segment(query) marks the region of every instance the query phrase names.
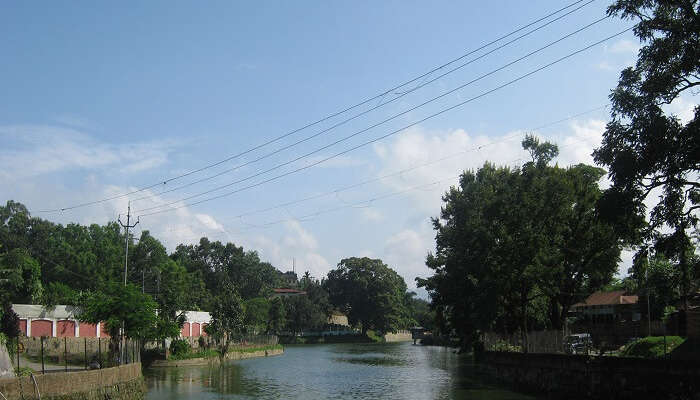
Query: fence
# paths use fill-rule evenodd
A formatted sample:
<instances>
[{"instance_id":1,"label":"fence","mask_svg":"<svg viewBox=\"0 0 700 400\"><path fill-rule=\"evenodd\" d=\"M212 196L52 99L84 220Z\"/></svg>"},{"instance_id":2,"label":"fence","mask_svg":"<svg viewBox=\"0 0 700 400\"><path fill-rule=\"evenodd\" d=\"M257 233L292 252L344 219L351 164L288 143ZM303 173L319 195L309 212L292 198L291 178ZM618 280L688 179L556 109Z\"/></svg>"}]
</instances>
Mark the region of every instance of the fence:
<instances>
[{"instance_id":1,"label":"fence","mask_svg":"<svg viewBox=\"0 0 700 400\"><path fill-rule=\"evenodd\" d=\"M121 343L112 343L109 338L95 338L87 337L83 338L69 337L27 337L21 336L16 339L12 347L13 363L17 366L18 370L25 367L44 373L51 372L65 372L86 369L97 369L133 363L141 361L140 352L140 341L128 338Z\"/></svg>"}]
</instances>

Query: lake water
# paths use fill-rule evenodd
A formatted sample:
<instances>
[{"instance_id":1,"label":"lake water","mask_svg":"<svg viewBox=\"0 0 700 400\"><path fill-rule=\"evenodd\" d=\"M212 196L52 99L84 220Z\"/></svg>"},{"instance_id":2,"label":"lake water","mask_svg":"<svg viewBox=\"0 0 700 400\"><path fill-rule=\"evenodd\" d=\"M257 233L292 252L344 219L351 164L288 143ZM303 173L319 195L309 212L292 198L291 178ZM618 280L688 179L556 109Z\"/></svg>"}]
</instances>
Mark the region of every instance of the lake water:
<instances>
[{"instance_id":1,"label":"lake water","mask_svg":"<svg viewBox=\"0 0 700 400\"><path fill-rule=\"evenodd\" d=\"M485 383L473 367L469 358L457 355L450 349L428 346L415 346L410 343L388 344L343 344L286 346L284 355L230 362L220 367L152 368L144 373L148 389L147 400L179 399L425 399L480 399L516 400L533 398Z\"/></svg>"}]
</instances>

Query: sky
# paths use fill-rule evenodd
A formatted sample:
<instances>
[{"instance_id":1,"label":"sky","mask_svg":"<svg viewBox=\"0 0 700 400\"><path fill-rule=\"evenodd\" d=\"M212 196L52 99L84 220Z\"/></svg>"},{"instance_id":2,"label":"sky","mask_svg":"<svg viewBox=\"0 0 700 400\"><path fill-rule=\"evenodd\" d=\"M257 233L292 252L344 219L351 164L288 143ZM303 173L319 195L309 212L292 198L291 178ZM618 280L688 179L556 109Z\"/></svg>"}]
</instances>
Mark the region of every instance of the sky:
<instances>
[{"instance_id":1,"label":"sky","mask_svg":"<svg viewBox=\"0 0 700 400\"><path fill-rule=\"evenodd\" d=\"M17 2L0 5L0 202L14 200L25 204L33 215L59 223L104 224L126 214L129 201L133 215L139 217L136 235L147 229L172 251L179 243L196 243L202 235L253 250L280 270L308 271L319 279L346 257L363 256L382 259L415 289L415 277L429 276L424 257L435 248L431 219L440 213L441 196L465 169L477 168L485 162L516 166L528 160L519 142L529 132L560 145L559 166L593 162L591 153L599 144L609 115L608 96L623 68L634 63L640 42L628 31L534 73L543 66L629 28L632 22L605 17L606 1L583 1L489 46L482 47L575 1L497 1L214 2ZM668 108L682 119L688 119L698 98L681 97ZM630 263L631 253L625 251L619 267L623 275ZM472 52L455 63L444 64Z\"/></svg>"}]
</instances>

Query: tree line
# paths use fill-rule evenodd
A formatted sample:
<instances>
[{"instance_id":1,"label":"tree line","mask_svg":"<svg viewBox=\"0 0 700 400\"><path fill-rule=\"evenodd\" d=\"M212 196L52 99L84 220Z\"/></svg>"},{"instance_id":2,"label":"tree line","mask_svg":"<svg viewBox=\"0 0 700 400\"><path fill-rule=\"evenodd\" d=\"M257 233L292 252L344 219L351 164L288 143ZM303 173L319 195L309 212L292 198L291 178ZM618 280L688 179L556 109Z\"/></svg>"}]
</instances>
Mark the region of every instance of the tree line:
<instances>
[{"instance_id":1,"label":"tree line","mask_svg":"<svg viewBox=\"0 0 700 400\"><path fill-rule=\"evenodd\" d=\"M333 311L346 312L352 325L363 330L395 331L417 324L415 316L425 323L431 323L427 303L408 291L403 278L381 261L367 258L350 258L342 260L327 276L317 280L307 272L296 282L285 281L275 266L261 260L257 253L231 243L213 242L203 236L197 244L181 244L169 255L164 245L147 231L142 231L139 237L125 237L116 221L102 225L58 224L32 216L26 206L9 200L0 210L0 302L52 305L62 304L82 307L80 319L90 323L105 322L111 336L118 337L123 326L125 336L158 340L178 336L184 321L184 310L210 311L213 321L208 328L212 335L229 338L244 334L275 333L285 332L295 334L305 331L323 329ZM293 287L307 294L286 298L273 297L272 288ZM124 284L125 240L129 241L127 284Z\"/></svg>"}]
</instances>

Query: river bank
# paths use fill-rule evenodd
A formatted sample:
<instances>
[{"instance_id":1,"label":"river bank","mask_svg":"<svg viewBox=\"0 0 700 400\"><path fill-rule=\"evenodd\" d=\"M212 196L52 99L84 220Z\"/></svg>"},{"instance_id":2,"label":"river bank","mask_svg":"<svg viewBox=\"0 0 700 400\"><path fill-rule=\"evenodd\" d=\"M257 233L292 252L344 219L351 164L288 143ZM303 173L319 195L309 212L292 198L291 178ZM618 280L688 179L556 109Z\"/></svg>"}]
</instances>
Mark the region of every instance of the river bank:
<instances>
[{"instance_id":1,"label":"river bank","mask_svg":"<svg viewBox=\"0 0 700 400\"><path fill-rule=\"evenodd\" d=\"M580 355L542 354L486 351L481 357L479 366L494 379L515 389L533 393L545 394L550 398L575 399L613 399L617 400L694 399L700 398L700 362L673 360L653 360L637 358L609 357L595 357Z\"/></svg>"},{"instance_id":2,"label":"river bank","mask_svg":"<svg viewBox=\"0 0 700 400\"><path fill-rule=\"evenodd\" d=\"M40 374L15 378L0 378L0 391L7 400L13 400L41 398L49 400L65 400L69 399L92 400L110 399L115 400L143 400L145 395L145 389L140 362L116 367L86 371L45 374Z\"/></svg>"},{"instance_id":3,"label":"river bank","mask_svg":"<svg viewBox=\"0 0 700 400\"><path fill-rule=\"evenodd\" d=\"M275 345L273 346L265 346L257 348L253 348L242 350L235 350L229 351L223 361L236 360L274 356L280 355L284 353L284 348L280 345ZM216 356L217 357L204 357L183 359L159 360L153 360L147 367L181 367L188 366L211 365L218 364L222 361L220 357Z\"/></svg>"}]
</instances>

